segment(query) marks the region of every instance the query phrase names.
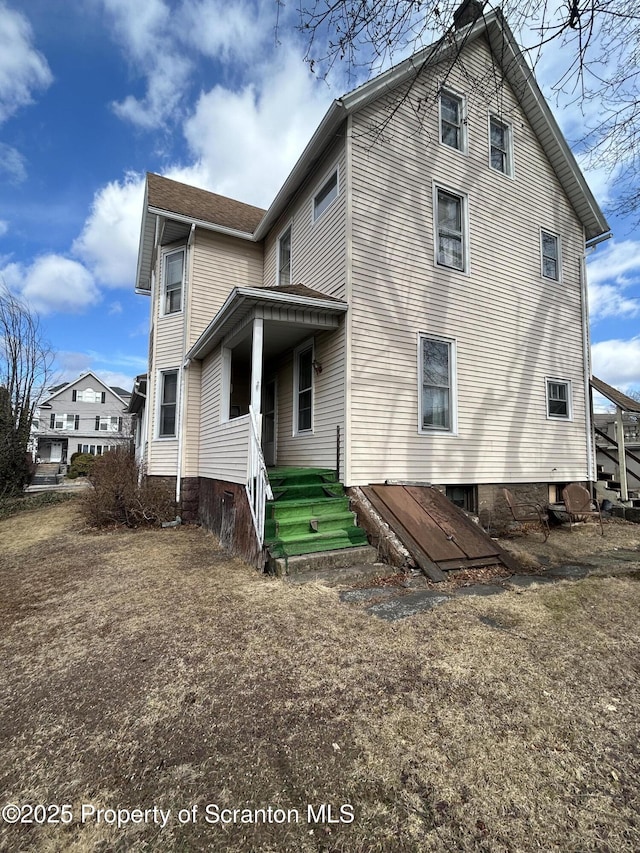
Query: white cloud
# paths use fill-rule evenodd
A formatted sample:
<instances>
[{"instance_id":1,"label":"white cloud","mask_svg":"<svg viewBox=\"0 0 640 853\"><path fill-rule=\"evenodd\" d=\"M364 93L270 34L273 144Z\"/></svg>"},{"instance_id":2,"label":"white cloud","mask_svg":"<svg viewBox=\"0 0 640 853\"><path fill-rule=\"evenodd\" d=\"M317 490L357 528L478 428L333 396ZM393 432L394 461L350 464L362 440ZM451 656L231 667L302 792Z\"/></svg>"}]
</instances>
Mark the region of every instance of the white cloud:
<instances>
[{"instance_id":1,"label":"white cloud","mask_svg":"<svg viewBox=\"0 0 640 853\"><path fill-rule=\"evenodd\" d=\"M593 344L591 349L593 374L626 393L634 388L640 388L640 335L629 339L613 339Z\"/></svg>"},{"instance_id":2,"label":"white cloud","mask_svg":"<svg viewBox=\"0 0 640 853\"><path fill-rule=\"evenodd\" d=\"M28 267L15 263L10 264L0 271L0 276L11 290L17 292L38 312L43 314L56 313L79 313L100 302L100 294L89 271L78 262L59 255L51 254L39 257Z\"/></svg>"},{"instance_id":3,"label":"white cloud","mask_svg":"<svg viewBox=\"0 0 640 853\"><path fill-rule=\"evenodd\" d=\"M114 301L110 306L108 312L110 316L118 315L123 313L123 309L122 304L118 301Z\"/></svg>"},{"instance_id":4,"label":"white cloud","mask_svg":"<svg viewBox=\"0 0 640 853\"><path fill-rule=\"evenodd\" d=\"M640 315L640 298L629 297L624 293L628 288L640 285L640 242L631 240L617 242L612 240L604 246L600 246L588 260L588 272L590 311L592 320L609 317L635 317ZM640 297L640 290L636 295Z\"/></svg>"},{"instance_id":5,"label":"white cloud","mask_svg":"<svg viewBox=\"0 0 640 853\"><path fill-rule=\"evenodd\" d=\"M170 116L179 111L180 101L192 69L192 63L178 44L176 34L184 25L181 14L173 10L162 0L147 0L143 3L132 3L128 0L102 0L115 26L115 34L122 45L128 60L136 71L146 78L146 93L142 99L131 95L112 105L118 116L142 128L151 129L157 127Z\"/></svg>"},{"instance_id":6,"label":"white cloud","mask_svg":"<svg viewBox=\"0 0 640 853\"><path fill-rule=\"evenodd\" d=\"M247 85L238 92L217 86L200 97L193 115L185 124L184 131L191 151L206 179L207 188L249 203L265 207L269 205L327 109L330 99L327 88L311 75L297 53L282 47L281 62L255 68L256 83Z\"/></svg>"},{"instance_id":7,"label":"white cloud","mask_svg":"<svg viewBox=\"0 0 640 853\"><path fill-rule=\"evenodd\" d=\"M128 390L132 389L134 379L136 374L121 371L113 370L108 367L104 369L99 366L105 362L96 361L95 355L84 352L58 351L56 355L56 383L75 381L81 374L91 371L109 386L116 386Z\"/></svg>"},{"instance_id":8,"label":"white cloud","mask_svg":"<svg viewBox=\"0 0 640 853\"><path fill-rule=\"evenodd\" d=\"M239 59L249 62L256 60L256 52L272 33L276 18L276 7L272 4L246 1L233 3L228 0L187 0L183 4L181 17L183 25L180 31L180 37L204 56L226 63Z\"/></svg>"},{"instance_id":9,"label":"white cloud","mask_svg":"<svg viewBox=\"0 0 640 853\"><path fill-rule=\"evenodd\" d=\"M24 157L14 148L4 143L0 143L0 175L4 174L10 183L15 184L20 183L26 179L27 174Z\"/></svg>"},{"instance_id":10,"label":"white cloud","mask_svg":"<svg viewBox=\"0 0 640 853\"><path fill-rule=\"evenodd\" d=\"M9 229L9 225L8 221L4 220L0 220L0 237L6 235ZM1 255L0 257L0 264L1 262Z\"/></svg>"},{"instance_id":11,"label":"white cloud","mask_svg":"<svg viewBox=\"0 0 640 853\"><path fill-rule=\"evenodd\" d=\"M23 14L10 8L0 0L0 123L4 122L21 107L32 102L32 93L50 86L53 78L45 57L33 45L33 34L28 20Z\"/></svg>"},{"instance_id":12,"label":"white cloud","mask_svg":"<svg viewBox=\"0 0 640 853\"><path fill-rule=\"evenodd\" d=\"M73 242L73 252L79 256L92 271L98 282L108 287L134 287L141 218L144 194L144 178L134 173L128 173L123 180L111 182L95 193L90 215L86 221L81 235Z\"/></svg>"}]
</instances>

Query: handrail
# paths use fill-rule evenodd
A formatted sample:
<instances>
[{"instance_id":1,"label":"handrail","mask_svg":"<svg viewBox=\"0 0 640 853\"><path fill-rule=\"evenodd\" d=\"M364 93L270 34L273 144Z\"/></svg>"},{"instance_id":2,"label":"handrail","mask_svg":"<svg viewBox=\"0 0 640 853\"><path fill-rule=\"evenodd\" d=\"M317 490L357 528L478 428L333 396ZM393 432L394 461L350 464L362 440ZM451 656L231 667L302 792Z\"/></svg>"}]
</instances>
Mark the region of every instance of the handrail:
<instances>
[{"instance_id":1,"label":"handrail","mask_svg":"<svg viewBox=\"0 0 640 853\"><path fill-rule=\"evenodd\" d=\"M256 414L250 405L249 410L249 432L247 462L247 478L246 489L253 522L259 546L262 547L264 538L266 500L272 500L273 496L261 447L261 423L262 415Z\"/></svg>"},{"instance_id":2,"label":"handrail","mask_svg":"<svg viewBox=\"0 0 640 853\"><path fill-rule=\"evenodd\" d=\"M615 456L601 445L596 444L597 451L601 453L616 464L619 468L619 446L618 442L596 427L595 428L595 433L603 437L608 439L609 443L614 446L617 452L617 456ZM637 463L640 464L640 458L639 458L625 447L625 467L627 474L631 476L636 480L640 482L640 476L629 468L626 464L626 458L630 458Z\"/></svg>"}]
</instances>

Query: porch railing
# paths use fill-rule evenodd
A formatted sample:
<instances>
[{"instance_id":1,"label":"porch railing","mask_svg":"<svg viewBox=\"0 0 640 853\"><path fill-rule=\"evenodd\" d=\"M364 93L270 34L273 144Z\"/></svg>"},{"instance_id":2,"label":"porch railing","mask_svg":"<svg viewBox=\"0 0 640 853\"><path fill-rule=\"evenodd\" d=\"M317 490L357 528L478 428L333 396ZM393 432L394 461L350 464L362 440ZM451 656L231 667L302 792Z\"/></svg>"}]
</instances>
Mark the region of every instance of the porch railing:
<instances>
[{"instance_id":1,"label":"porch railing","mask_svg":"<svg viewBox=\"0 0 640 853\"><path fill-rule=\"evenodd\" d=\"M246 488L254 526L260 548L264 541L265 511L267 500L272 500L273 496L261 447L261 423L262 415L256 415L252 407L249 407L249 440L247 478Z\"/></svg>"}]
</instances>

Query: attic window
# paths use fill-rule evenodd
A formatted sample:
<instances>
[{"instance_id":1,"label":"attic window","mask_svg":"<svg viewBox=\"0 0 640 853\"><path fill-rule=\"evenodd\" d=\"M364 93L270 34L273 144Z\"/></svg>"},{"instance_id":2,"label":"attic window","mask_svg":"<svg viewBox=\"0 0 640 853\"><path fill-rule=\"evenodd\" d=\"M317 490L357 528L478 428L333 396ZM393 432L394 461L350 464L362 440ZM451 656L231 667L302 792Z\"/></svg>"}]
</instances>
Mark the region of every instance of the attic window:
<instances>
[{"instance_id":1,"label":"attic window","mask_svg":"<svg viewBox=\"0 0 640 853\"><path fill-rule=\"evenodd\" d=\"M440 140L443 144L460 151L464 151L466 147L465 132L463 116L464 112L464 102L462 97L446 91L441 91L439 100L440 110Z\"/></svg>"},{"instance_id":2,"label":"attic window","mask_svg":"<svg viewBox=\"0 0 640 853\"><path fill-rule=\"evenodd\" d=\"M496 116L490 116L490 162L491 168L506 175L511 175L512 171L511 166L511 130L509 126L501 121Z\"/></svg>"},{"instance_id":3,"label":"attic window","mask_svg":"<svg viewBox=\"0 0 640 853\"><path fill-rule=\"evenodd\" d=\"M541 234L542 270L542 274L545 278L549 278L558 281L560 277L559 272L560 268L559 261L559 241L557 236L543 230Z\"/></svg>"},{"instance_id":4,"label":"attic window","mask_svg":"<svg viewBox=\"0 0 640 853\"><path fill-rule=\"evenodd\" d=\"M318 219L337 197L338 193L338 173L337 168L328 179L314 198L314 221Z\"/></svg>"}]
</instances>

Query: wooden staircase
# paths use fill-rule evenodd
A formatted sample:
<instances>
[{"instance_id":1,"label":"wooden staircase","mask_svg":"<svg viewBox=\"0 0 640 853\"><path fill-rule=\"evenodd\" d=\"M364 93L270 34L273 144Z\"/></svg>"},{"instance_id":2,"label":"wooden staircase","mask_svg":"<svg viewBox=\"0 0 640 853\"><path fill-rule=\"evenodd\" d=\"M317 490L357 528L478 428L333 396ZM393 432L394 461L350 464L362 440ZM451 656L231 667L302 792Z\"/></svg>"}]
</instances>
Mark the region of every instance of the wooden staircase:
<instances>
[{"instance_id":1,"label":"wooden staircase","mask_svg":"<svg viewBox=\"0 0 640 853\"><path fill-rule=\"evenodd\" d=\"M280 467L267 470L274 499L266 503L265 544L269 556L268 563L271 570L279 574L328 566L335 567L374 561L377 552L368 545L366 533L357 525L355 515L349 508L349 500L342 486L331 469L315 468Z\"/></svg>"}]
</instances>

